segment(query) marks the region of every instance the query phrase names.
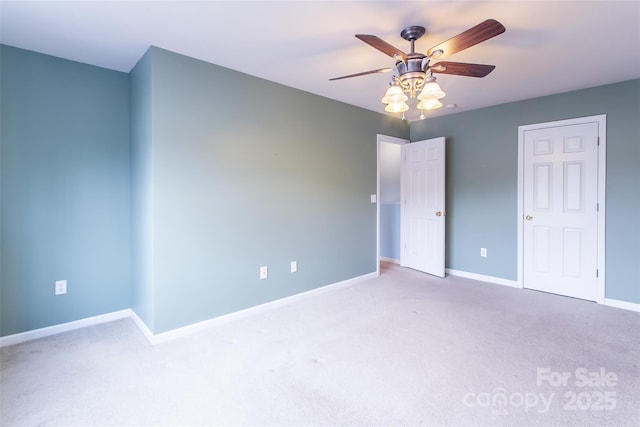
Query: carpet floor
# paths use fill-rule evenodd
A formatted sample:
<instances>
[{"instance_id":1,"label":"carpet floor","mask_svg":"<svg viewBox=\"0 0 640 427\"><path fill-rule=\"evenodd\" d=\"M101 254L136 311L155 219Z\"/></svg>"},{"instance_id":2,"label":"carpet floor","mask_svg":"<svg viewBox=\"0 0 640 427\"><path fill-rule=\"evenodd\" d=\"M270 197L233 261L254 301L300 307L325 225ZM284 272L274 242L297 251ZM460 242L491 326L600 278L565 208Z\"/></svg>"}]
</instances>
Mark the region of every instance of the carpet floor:
<instances>
[{"instance_id":1,"label":"carpet floor","mask_svg":"<svg viewBox=\"0 0 640 427\"><path fill-rule=\"evenodd\" d=\"M101 324L0 349L0 426L607 426L640 426L640 314L575 299L448 276L444 280L393 265L385 265L379 277L296 300L269 311L253 313L152 347L130 318Z\"/></svg>"}]
</instances>

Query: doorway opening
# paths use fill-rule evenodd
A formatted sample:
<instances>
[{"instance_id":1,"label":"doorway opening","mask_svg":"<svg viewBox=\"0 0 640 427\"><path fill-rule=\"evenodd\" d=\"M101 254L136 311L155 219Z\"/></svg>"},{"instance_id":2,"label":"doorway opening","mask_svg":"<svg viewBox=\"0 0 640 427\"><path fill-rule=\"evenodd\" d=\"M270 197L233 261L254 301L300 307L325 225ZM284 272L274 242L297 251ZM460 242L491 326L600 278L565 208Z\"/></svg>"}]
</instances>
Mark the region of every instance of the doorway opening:
<instances>
[{"instance_id":1,"label":"doorway opening","mask_svg":"<svg viewBox=\"0 0 640 427\"><path fill-rule=\"evenodd\" d=\"M378 202L377 207L377 273L380 274L380 262L390 262L396 264L400 264L400 224L401 220L400 213L401 158L401 146L410 142L408 140L379 134L377 138L378 153L377 176L378 180L377 185Z\"/></svg>"}]
</instances>

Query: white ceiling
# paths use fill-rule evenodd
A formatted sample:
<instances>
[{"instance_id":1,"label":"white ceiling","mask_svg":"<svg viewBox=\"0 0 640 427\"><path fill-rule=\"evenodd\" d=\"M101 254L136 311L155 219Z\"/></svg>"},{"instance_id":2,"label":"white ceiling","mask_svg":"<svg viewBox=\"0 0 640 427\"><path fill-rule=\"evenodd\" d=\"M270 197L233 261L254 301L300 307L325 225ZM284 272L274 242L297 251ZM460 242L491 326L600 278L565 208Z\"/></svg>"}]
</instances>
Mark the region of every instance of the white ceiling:
<instances>
[{"instance_id":1,"label":"white ceiling","mask_svg":"<svg viewBox=\"0 0 640 427\"><path fill-rule=\"evenodd\" d=\"M422 52L488 18L498 19L506 28L506 33L447 58L452 61L493 64L497 67L490 75L482 79L438 74L438 81L447 94L442 103L458 105L456 110L441 109L428 114L435 116L529 98L640 78L640 1L569 1L565 0L441 1L154 1L60 1L0 0L0 43L125 72L129 72L149 46L153 45L289 86L378 112L384 112L381 98L390 80L390 74L377 74L331 82L329 78L374 69L393 66L394 60L355 38L356 33L374 34L406 52L410 50L409 43L400 37L399 32L408 25L423 25L428 33L416 42L416 50Z\"/></svg>"}]
</instances>

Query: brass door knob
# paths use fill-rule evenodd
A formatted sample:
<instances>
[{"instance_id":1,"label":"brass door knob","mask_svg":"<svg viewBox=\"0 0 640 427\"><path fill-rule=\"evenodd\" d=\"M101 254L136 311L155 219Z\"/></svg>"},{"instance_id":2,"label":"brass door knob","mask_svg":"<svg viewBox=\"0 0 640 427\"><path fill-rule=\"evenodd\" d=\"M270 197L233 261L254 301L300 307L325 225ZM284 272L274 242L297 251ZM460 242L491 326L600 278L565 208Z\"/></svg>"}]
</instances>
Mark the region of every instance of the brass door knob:
<instances>
[{"instance_id":1,"label":"brass door knob","mask_svg":"<svg viewBox=\"0 0 640 427\"><path fill-rule=\"evenodd\" d=\"M533 218L534 217L530 215L526 215L525 219L529 221L531 221Z\"/></svg>"},{"instance_id":2,"label":"brass door knob","mask_svg":"<svg viewBox=\"0 0 640 427\"><path fill-rule=\"evenodd\" d=\"M434 214L439 217L441 216L444 216L445 215L444 212L438 211Z\"/></svg>"}]
</instances>

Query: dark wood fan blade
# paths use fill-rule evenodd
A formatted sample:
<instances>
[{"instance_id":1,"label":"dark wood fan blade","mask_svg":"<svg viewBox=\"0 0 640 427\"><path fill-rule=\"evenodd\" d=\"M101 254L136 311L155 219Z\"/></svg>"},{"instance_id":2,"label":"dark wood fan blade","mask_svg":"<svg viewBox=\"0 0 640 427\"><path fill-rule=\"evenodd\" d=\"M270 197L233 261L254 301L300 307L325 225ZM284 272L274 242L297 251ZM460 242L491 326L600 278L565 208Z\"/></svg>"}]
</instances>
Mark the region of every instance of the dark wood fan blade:
<instances>
[{"instance_id":1,"label":"dark wood fan blade","mask_svg":"<svg viewBox=\"0 0 640 427\"><path fill-rule=\"evenodd\" d=\"M383 73L388 72L392 70L392 68L383 68L375 70L374 70L357 73L334 78L331 78L328 80L333 81L343 79L360 76L378 73Z\"/></svg>"},{"instance_id":2,"label":"dark wood fan blade","mask_svg":"<svg viewBox=\"0 0 640 427\"><path fill-rule=\"evenodd\" d=\"M489 19L435 46L428 50L427 55L431 56L434 51L441 50L444 52L440 57L448 56L456 53L480 43L505 32L505 27L500 23L494 19Z\"/></svg>"},{"instance_id":3,"label":"dark wood fan blade","mask_svg":"<svg viewBox=\"0 0 640 427\"><path fill-rule=\"evenodd\" d=\"M374 35L356 34L355 37L393 58L401 58L405 60L407 55L402 51L397 48Z\"/></svg>"},{"instance_id":4,"label":"dark wood fan blade","mask_svg":"<svg viewBox=\"0 0 640 427\"><path fill-rule=\"evenodd\" d=\"M429 68L431 72L437 73L448 74L472 77L484 77L495 69L495 65L475 64L470 63L450 62L442 61L444 62L439 62L433 65Z\"/></svg>"}]
</instances>

